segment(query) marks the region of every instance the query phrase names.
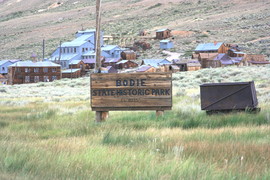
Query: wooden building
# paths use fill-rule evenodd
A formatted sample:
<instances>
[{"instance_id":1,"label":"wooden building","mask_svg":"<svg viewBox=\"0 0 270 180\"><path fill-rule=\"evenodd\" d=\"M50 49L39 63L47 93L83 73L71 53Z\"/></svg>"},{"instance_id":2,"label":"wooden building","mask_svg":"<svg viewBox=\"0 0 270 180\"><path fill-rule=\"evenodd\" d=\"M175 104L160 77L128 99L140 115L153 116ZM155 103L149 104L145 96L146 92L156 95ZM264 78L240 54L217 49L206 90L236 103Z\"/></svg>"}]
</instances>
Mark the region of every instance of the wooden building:
<instances>
[{"instance_id":1,"label":"wooden building","mask_svg":"<svg viewBox=\"0 0 270 180\"><path fill-rule=\"evenodd\" d=\"M121 52L121 58L124 60L135 60L137 57L136 53L132 50L127 50L129 51L125 51Z\"/></svg>"},{"instance_id":2,"label":"wooden building","mask_svg":"<svg viewBox=\"0 0 270 180\"><path fill-rule=\"evenodd\" d=\"M138 67L138 64L136 62L129 60L123 60L119 62L116 64L117 69L126 69Z\"/></svg>"},{"instance_id":3,"label":"wooden building","mask_svg":"<svg viewBox=\"0 0 270 180\"><path fill-rule=\"evenodd\" d=\"M81 76L86 74L86 64L81 60L73 60L69 65L69 69L80 69L81 75Z\"/></svg>"},{"instance_id":4,"label":"wooden building","mask_svg":"<svg viewBox=\"0 0 270 180\"><path fill-rule=\"evenodd\" d=\"M62 78L71 78L72 79L73 78L77 78L81 77L81 69L77 68L79 69L70 69L62 70Z\"/></svg>"},{"instance_id":5,"label":"wooden building","mask_svg":"<svg viewBox=\"0 0 270 180\"><path fill-rule=\"evenodd\" d=\"M199 61L193 60L188 60L187 63L187 71L196 71L201 69L201 65Z\"/></svg>"},{"instance_id":6,"label":"wooden building","mask_svg":"<svg viewBox=\"0 0 270 180\"><path fill-rule=\"evenodd\" d=\"M61 66L58 64L53 63L48 61L44 62L43 62L22 61L21 61L9 66L8 75L8 84L20 84L27 83L46 82L61 79Z\"/></svg>"},{"instance_id":7,"label":"wooden building","mask_svg":"<svg viewBox=\"0 0 270 180\"><path fill-rule=\"evenodd\" d=\"M101 69L101 73L118 73L117 69L112 66L108 66L106 67L102 67Z\"/></svg>"},{"instance_id":8,"label":"wooden building","mask_svg":"<svg viewBox=\"0 0 270 180\"><path fill-rule=\"evenodd\" d=\"M151 66L145 65L143 65L139 67L136 71L137 72L156 72L156 68Z\"/></svg>"},{"instance_id":9,"label":"wooden building","mask_svg":"<svg viewBox=\"0 0 270 180\"><path fill-rule=\"evenodd\" d=\"M115 68L116 68L117 65L116 64L120 61L122 60L119 58L105 58L102 62L102 66L104 67L111 66Z\"/></svg>"},{"instance_id":10,"label":"wooden building","mask_svg":"<svg viewBox=\"0 0 270 180\"><path fill-rule=\"evenodd\" d=\"M159 29L161 30L157 30L156 33L156 39L162 40L165 39L169 38L173 35L171 35L171 30L169 29Z\"/></svg>"},{"instance_id":11,"label":"wooden building","mask_svg":"<svg viewBox=\"0 0 270 180\"><path fill-rule=\"evenodd\" d=\"M200 44L196 47L195 52L196 54L203 53L227 53L229 49L229 47L225 46L226 45L222 42L213 42L215 43L210 43Z\"/></svg>"}]
</instances>

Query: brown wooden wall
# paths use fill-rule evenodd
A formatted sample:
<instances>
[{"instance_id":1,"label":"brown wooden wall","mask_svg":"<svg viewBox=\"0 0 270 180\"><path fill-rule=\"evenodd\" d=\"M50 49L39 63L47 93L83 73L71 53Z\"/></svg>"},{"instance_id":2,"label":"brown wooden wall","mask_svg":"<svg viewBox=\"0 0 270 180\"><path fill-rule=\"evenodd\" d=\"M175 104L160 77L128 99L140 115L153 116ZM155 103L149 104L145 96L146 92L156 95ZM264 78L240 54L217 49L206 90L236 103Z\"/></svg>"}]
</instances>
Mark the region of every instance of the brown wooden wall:
<instances>
[{"instance_id":1,"label":"brown wooden wall","mask_svg":"<svg viewBox=\"0 0 270 180\"><path fill-rule=\"evenodd\" d=\"M35 76L39 76L39 81L42 82L44 81L44 76L48 76L49 81L53 81L52 76L56 76L56 80L61 79L61 67L13 67L9 67L8 80L8 84L22 84L26 83L25 81L25 77L28 76L30 76L30 82L28 83L34 83L34 78ZM39 70L39 72L34 72L34 68L38 68ZM48 68L48 72L43 72L44 68ZM25 68L29 68L29 72L25 72ZM53 69L57 70L55 71L57 72L53 72Z\"/></svg>"},{"instance_id":2,"label":"brown wooden wall","mask_svg":"<svg viewBox=\"0 0 270 180\"><path fill-rule=\"evenodd\" d=\"M170 30L165 30L167 31L157 32L156 33L156 39L161 39L159 40L170 38L171 37L171 33Z\"/></svg>"},{"instance_id":3,"label":"brown wooden wall","mask_svg":"<svg viewBox=\"0 0 270 180\"><path fill-rule=\"evenodd\" d=\"M75 71L77 72L67 73L62 73L62 78L77 78L81 77L81 71Z\"/></svg>"}]
</instances>

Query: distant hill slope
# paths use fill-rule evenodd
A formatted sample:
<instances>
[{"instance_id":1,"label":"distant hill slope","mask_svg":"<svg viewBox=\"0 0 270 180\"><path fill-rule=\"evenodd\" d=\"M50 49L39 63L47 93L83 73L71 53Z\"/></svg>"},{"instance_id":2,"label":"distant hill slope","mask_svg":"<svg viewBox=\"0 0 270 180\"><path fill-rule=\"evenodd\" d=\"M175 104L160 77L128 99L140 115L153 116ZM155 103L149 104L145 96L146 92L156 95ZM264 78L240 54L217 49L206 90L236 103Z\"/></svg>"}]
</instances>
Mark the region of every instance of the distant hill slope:
<instances>
[{"instance_id":1,"label":"distant hill slope","mask_svg":"<svg viewBox=\"0 0 270 180\"><path fill-rule=\"evenodd\" d=\"M246 52L261 53L270 56L270 39L269 35L270 23L270 2L266 0L262 0L258 1L254 0L211 1L201 0L138 0L103 0L102 27L107 35L114 34L132 37L124 42L120 38L112 43L132 44L139 31L143 29L153 33L157 29L165 27L181 31L175 38L175 49L182 52L189 51L193 49L199 42L205 42L222 41L241 44ZM53 50L58 46L60 40L63 41L72 39L75 32L84 28L95 28L95 0L46 0L0 0L0 59L22 58L24 59L29 58L32 53L37 53L40 58L42 55L42 39L46 39L46 56L50 55ZM142 55L151 57L157 49L158 45L157 41L149 40L153 45L154 49Z\"/></svg>"}]
</instances>

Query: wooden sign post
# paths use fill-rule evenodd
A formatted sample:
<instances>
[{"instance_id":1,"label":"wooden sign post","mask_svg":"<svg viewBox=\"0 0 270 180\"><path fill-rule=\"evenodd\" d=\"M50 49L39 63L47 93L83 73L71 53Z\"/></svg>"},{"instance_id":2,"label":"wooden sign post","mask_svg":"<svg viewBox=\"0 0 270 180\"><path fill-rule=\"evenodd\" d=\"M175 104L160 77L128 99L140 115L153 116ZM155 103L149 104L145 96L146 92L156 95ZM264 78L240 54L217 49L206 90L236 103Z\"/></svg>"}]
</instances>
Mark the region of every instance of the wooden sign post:
<instances>
[{"instance_id":1,"label":"wooden sign post","mask_svg":"<svg viewBox=\"0 0 270 180\"><path fill-rule=\"evenodd\" d=\"M163 115L163 110L171 110L172 106L172 73L140 73L118 74L106 74L96 73L91 75L91 81L90 85L91 91L91 106L92 110L97 112L96 115L96 121L100 121L105 120L108 115L108 111L116 111L151 110L155 110L157 116Z\"/></svg>"}]
</instances>

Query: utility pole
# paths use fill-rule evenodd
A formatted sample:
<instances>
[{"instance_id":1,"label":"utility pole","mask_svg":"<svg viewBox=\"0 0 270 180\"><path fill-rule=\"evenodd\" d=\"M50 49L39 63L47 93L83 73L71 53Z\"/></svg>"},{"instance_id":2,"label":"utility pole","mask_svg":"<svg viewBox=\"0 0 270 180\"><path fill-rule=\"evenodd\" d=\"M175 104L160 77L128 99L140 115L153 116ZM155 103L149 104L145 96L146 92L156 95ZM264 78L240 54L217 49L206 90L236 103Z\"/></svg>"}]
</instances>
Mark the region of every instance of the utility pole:
<instances>
[{"instance_id":1,"label":"utility pole","mask_svg":"<svg viewBox=\"0 0 270 180\"><path fill-rule=\"evenodd\" d=\"M62 47L60 46L62 46L62 42L60 41L59 55L58 63L60 64L61 56L62 51ZM56 63L57 63L57 62L56 61Z\"/></svg>"},{"instance_id":2,"label":"utility pole","mask_svg":"<svg viewBox=\"0 0 270 180\"><path fill-rule=\"evenodd\" d=\"M101 72L100 68L101 70L101 62L100 58L101 54L100 47L101 49L100 44L100 31L101 15L101 0L96 0L96 25L95 42L96 59L95 69L95 73L99 73Z\"/></svg>"},{"instance_id":3,"label":"utility pole","mask_svg":"<svg viewBox=\"0 0 270 180\"><path fill-rule=\"evenodd\" d=\"M100 33L101 15L101 0L96 0L96 25L95 42L96 59L95 68L95 73L101 73L101 60L100 58L101 54ZM106 120L107 117L108 119L109 113L108 111L107 111L96 111L96 122L99 123Z\"/></svg>"}]
</instances>

